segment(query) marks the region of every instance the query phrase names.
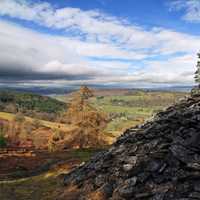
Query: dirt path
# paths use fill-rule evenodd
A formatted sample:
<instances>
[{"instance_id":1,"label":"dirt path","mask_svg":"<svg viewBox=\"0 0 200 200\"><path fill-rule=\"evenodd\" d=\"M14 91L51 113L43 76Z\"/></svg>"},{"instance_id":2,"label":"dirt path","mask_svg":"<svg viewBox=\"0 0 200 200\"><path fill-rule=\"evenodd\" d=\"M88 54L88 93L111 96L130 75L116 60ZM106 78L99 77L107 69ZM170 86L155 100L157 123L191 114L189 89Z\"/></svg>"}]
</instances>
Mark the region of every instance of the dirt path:
<instances>
[{"instance_id":1,"label":"dirt path","mask_svg":"<svg viewBox=\"0 0 200 200\"><path fill-rule=\"evenodd\" d=\"M59 195L64 188L63 189L62 180L62 174L65 174L69 172L77 166L81 162L73 161L75 162L71 161L70 162L62 163L54 165L50 170L37 176L30 177L13 180L5 181L0 181L0 199L3 200L37 200L55 200Z\"/></svg>"},{"instance_id":2,"label":"dirt path","mask_svg":"<svg viewBox=\"0 0 200 200\"><path fill-rule=\"evenodd\" d=\"M100 150L90 150L72 150L68 151L51 153L45 152L35 152L37 156L31 157L8 157L4 160L0 160L0 174L2 177L2 181L0 181L0 200L56 200L59 195L59 198L61 193L62 195L65 188L63 185L63 175L68 173L83 162L88 160L93 154ZM28 174L24 174L22 173L24 169ZM35 176L31 176L33 172ZM13 178L16 176L18 178Z\"/></svg>"}]
</instances>

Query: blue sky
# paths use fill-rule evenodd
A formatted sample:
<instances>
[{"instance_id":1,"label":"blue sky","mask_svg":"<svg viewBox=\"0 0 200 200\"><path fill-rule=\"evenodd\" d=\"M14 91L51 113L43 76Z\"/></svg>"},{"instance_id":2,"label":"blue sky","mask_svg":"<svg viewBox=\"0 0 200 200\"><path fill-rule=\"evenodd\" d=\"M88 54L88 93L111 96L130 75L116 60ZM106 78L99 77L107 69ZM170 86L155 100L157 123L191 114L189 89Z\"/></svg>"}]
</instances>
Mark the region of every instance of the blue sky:
<instances>
[{"instance_id":1,"label":"blue sky","mask_svg":"<svg viewBox=\"0 0 200 200\"><path fill-rule=\"evenodd\" d=\"M184 15L184 10L180 10L180 12L169 12L169 7L172 0L113 0L60 0L58 5L56 6L63 7L67 6L72 7L76 7L80 8L84 10L88 10L99 9L114 16L124 18L135 24L148 28L155 27L163 27L171 29L174 29L178 31L182 31L195 34L197 35L200 34L200 29L198 24L190 23L179 19ZM52 0L48 2L55 4L56 0Z\"/></svg>"},{"instance_id":2,"label":"blue sky","mask_svg":"<svg viewBox=\"0 0 200 200\"><path fill-rule=\"evenodd\" d=\"M9 84L24 86L58 86L83 84L114 85L134 87L141 87L167 85L189 85L193 84L193 74L195 70L196 54L199 50L200 44L200 0L194 0L92 0L39 0L0 0L0 85Z\"/></svg>"}]
</instances>

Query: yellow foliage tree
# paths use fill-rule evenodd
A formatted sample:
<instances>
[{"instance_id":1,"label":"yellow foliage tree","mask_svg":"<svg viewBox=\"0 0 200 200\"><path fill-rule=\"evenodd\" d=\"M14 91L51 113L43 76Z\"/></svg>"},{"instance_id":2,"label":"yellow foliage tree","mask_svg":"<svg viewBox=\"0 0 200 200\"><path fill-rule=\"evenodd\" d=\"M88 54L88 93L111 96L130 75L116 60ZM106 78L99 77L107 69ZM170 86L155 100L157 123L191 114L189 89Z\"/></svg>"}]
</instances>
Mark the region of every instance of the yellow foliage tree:
<instances>
[{"instance_id":1,"label":"yellow foliage tree","mask_svg":"<svg viewBox=\"0 0 200 200\"><path fill-rule=\"evenodd\" d=\"M72 100L69 106L66 114L67 122L71 124L75 125L78 127L76 133L73 138L73 142L77 144L80 148L86 147L90 147L98 145L103 145L102 133L107 123L107 117L105 113L99 111L95 108L89 104L88 99L93 96L93 92L87 87L86 86L82 86Z\"/></svg>"}]
</instances>

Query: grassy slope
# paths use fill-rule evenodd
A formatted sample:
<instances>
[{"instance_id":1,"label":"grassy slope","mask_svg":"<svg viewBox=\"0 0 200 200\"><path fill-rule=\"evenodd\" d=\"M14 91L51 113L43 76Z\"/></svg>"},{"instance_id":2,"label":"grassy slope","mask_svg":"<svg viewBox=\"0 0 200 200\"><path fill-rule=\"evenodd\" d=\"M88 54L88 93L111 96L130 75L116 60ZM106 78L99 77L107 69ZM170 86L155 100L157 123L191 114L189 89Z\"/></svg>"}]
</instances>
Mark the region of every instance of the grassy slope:
<instances>
[{"instance_id":1,"label":"grassy slope","mask_svg":"<svg viewBox=\"0 0 200 200\"><path fill-rule=\"evenodd\" d=\"M115 134L121 133L124 129L140 124L153 115L159 111L165 108L174 103L179 99L187 95L187 93L171 92L133 92L127 95L113 96L106 96L103 98L91 98L91 104L97 108L100 109L109 114L114 114L123 115L113 119L108 125L106 131Z\"/></svg>"},{"instance_id":2,"label":"grassy slope","mask_svg":"<svg viewBox=\"0 0 200 200\"><path fill-rule=\"evenodd\" d=\"M11 104L15 106L22 111L24 110L27 111L29 110L39 112L53 113L57 113L62 111L66 109L66 104L53 98L46 96L42 96L37 94L20 92L14 91L4 91L0 90L0 105L4 108L6 105Z\"/></svg>"},{"instance_id":3,"label":"grassy slope","mask_svg":"<svg viewBox=\"0 0 200 200\"><path fill-rule=\"evenodd\" d=\"M62 184L62 179L59 178L59 175L69 172L70 170L82 162L85 161L89 160L89 158L97 151L90 149L92 150L72 150L67 156L69 160L68 161L66 157L66 163L61 165L56 166L47 172L41 174L37 176L9 181L0 181L0 199L3 200L55 200L58 195L59 192L63 185ZM71 163L71 158L72 158L77 161Z\"/></svg>"},{"instance_id":4,"label":"grassy slope","mask_svg":"<svg viewBox=\"0 0 200 200\"><path fill-rule=\"evenodd\" d=\"M53 131L56 130L62 131L66 133L70 133L66 136L69 136L69 139L72 136L71 133L72 132L77 128L75 125L71 125L67 124L67 125L60 123L52 122L43 120L39 120L37 119L40 123L42 125L46 127L48 127L52 129ZM15 118L15 114L8 113L4 112L0 112L0 119L8 120L9 121L13 121ZM104 134L104 139L108 144L112 144L115 140L115 137L112 135L110 135ZM25 117L25 120L32 123L35 119L30 117Z\"/></svg>"},{"instance_id":5,"label":"grassy slope","mask_svg":"<svg viewBox=\"0 0 200 200\"><path fill-rule=\"evenodd\" d=\"M109 135L113 135L117 136L121 134L125 129L135 126L142 123L159 111L164 109L170 105L176 102L181 98L185 97L189 93L179 92L158 91L126 90L121 89L120 91L114 89L112 90L94 90L95 97L90 99L91 104L96 108L107 113L108 115L112 114L117 115L122 115L112 119L107 126L106 131ZM57 95L53 97L59 100L69 103L72 98L73 94L74 93L66 95ZM115 103L112 103L114 99ZM104 98L97 98L102 97Z\"/></svg>"},{"instance_id":6,"label":"grassy slope","mask_svg":"<svg viewBox=\"0 0 200 200\"><path fill-rule=\"evenodd\" d=\"M57 190L56 189L60 187L57 177L57 172L47 172L47 173L34 177L28 178L12 181L8 181L0 182L0 199L3 200L22 200L20 199L26 200L30 200L35 199L40 200L48 200L52 199L52 200L56 198L56 194L53 193Z\"/></svg>"},{"instance_id":7,"label":"grassy slope","mask_svg":"<svg viewBox=\"0 0 200 200\"><path fill-rule=\"evenodd\" d=\"M59 128L59 129L64 131L68 131L75 128L74 126L67 125L59 123L52 122L43 120L39 120L41 124L52 129L56 129ZM15 116L15 114L8 113L4 112L0 112L0 119L4 119L10 121L14 120ZM26 117L25 116L25 120L27 120L29 122L33 122L35 119L34 118Z\"/></svg>"}]
</instances>

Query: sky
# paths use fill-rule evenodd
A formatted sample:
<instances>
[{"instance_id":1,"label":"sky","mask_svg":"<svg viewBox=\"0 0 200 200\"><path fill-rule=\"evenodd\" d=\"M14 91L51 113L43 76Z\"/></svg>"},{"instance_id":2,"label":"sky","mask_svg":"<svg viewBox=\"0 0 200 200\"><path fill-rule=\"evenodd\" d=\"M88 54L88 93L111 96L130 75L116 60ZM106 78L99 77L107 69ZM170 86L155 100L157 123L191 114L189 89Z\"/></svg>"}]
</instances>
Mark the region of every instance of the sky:
<instances>
[{"instance_id":1,"label":"sky","mask_svg":"<svg viewBox=\"0 0 200 200\"><path fill-rule=\"evenodd\" d=\"M200 48L200 0L81 0L0 0L0 86L12 85L22 87L33 87L37 86L52 87L50 86L60 87L68 85L80 85L84 84L93 85L129 87L153 87L183 85L194 85L193 77L197 60L196 55Z\"/></svg>"}]
</instances>

